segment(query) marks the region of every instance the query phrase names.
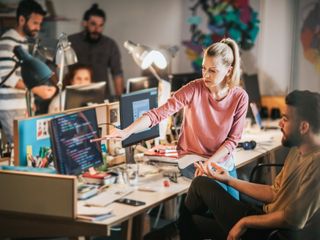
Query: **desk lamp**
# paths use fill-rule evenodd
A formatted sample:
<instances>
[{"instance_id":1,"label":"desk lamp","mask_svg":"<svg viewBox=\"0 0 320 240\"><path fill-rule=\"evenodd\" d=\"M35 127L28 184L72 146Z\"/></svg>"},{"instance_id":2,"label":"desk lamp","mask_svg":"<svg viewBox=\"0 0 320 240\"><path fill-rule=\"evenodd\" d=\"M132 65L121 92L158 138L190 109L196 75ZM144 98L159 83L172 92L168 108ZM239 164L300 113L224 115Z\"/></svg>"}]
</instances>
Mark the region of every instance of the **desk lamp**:
<instances>
[{"instance_id":1,"label":"desk lamp","mask_svg":"<svg viewBox=\"0 0 320 240\"><path fill-rule=\"evenodd\" d=\"M32 56L20 46L16 46L13 51L16 58L0 58L0 61L14 61L15 65L13 69L4 77L0 84L0 88L4 84L15 71L19 67L21 67L21 74L23 81L26 86L27 90L27 105L28 115L30 116L32 115L31 104L31 95L30 91L33 87L46 84L49 79L52 75L52 72L48 66L44 63L37 59Z\"/></svg>"},{"instance_id":2,"label":"desk lamp","mask_svg":"<svg viewBox=\"0 0 320 240\"><path fill-rule=\"evenodd\" d=\"M56 64L58 65L59 69L59 79L57 84L59 92L59 111L63 110L62 109L62 91L63 83L64 67L70 65L77 63L77 57L75 51L72 49L71 44L68 40L67 36L65 33L61 33L58 40L56 56Z\"/></svg>"},{"instance_id":3,"label":"desk lamp","mask_svg":"<svg viewBox=\"0 0 320 240\"><path fill-rule=\"evenodd\" d=\"M137 65L143 70L148 69L155 77L158 81L158 86L159 106L165 103L170 96L171 90L171 83L160 78L155 69L152 65L154 65L160 69L164 69L168 67L170 62L175 55L179 48L176 46L166 49L154 50L147 46L139 44L134 43L130 41L125 41L124 46L132 56ZM160 138L165 139L166 130L167 122L163 121L160 125Z\"/></svg>"}]
</instances>

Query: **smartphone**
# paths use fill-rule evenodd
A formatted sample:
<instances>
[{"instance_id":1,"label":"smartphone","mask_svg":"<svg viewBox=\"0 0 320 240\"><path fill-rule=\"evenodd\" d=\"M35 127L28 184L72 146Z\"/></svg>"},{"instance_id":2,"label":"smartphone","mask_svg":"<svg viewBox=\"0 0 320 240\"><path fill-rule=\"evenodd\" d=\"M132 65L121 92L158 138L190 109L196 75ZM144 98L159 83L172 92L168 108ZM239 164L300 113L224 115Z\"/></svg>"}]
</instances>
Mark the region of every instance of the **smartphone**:
<instances>
[{"instance_id":1,"label":"smartphone","mask_svg":"<svg viewBox=\"0 0 320 240\"><path fill-rule=\"evenodd\" d=\"M115 202L129 205L134 206L138 206L145 205L146 203L142 201L139 201L127 198L121 198L117 200L115 200Z\"/></svg>"}]
</instances>

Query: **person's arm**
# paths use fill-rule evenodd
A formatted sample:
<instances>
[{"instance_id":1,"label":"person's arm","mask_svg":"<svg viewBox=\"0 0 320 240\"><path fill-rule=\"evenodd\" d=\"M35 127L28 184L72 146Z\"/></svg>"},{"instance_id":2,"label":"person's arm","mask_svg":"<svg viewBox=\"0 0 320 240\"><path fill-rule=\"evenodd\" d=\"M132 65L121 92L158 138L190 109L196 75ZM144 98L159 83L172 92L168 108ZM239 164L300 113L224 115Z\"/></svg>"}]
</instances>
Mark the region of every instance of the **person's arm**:
<instances>
[{"instance_id":1,"label":"person's arm","mask_svg":"<svg viewBox=\"0 0 320 240\"><path fill-rule=\"evenodd\" d=\"M56 87L44 85L40 85L40 86L33 87L31 90L32 92L43 99L49 99L54 95L56 91ZM25 89L25 85L23 81L23 80L19 79L17 83L16 82L15 88L20 89Z\"/></svg>"},{"instance_id":2,"label":"person's arm","mask_svg":"<svg viewBox=\"0 0 320 240\"><path fill-rule=\"evenodd\" d=\"M286 223L284 211L276 211L274 212L261 215L257 215L247 216L241 219L233 226L228 235L227 240L233 240L240 239L241 235L243 235L248 228L262 229L275 228L287 228L291 227Z\"/></svg>"},{"instance_id":3,"label":"person's arm","mask_svg":"<svg viewBox=\"0 0 320 240\"><path fill-rule=\"evenodd\" d=\"M145 130L151 125L151 121L149 117L147 115L143 115L140 117L130 125L126 128L122 130L115 128L112 129L110 133L110 134L105 136L106 139L110 139L123 140L129 137L131 134Z\"/></svg>"},{"instance_id":4,"label":"person's arm","mask_svg":"<svg viewBox=\"0 0 320 240\"><path fill-rule=\"evenodd\" d=\"M195 163L195 167L202 172L198 175L206 174L207 176L224 183L251 197L265 203L269 203L273 200L275 195L273 190L271 186L262 184L258 184L249 182L235 178L229 175L227 171L226 171L215 163L211 163L206 165L200 162Z\"/></svg>"},{"instance_id":5,"label":"person's arm","mask_svg":"<svg viewBox=\"0 0 320 240\"><path fill-rule=\"evenodd\" d=\"M107 139L124 140L132 134L141 131L145 130L154 126L164 119L178 111L184 106L186 105L192 96L194 91L194 87L190 84L188 84L175 93L166 103L159 107L155 109L150 110L149 112L145 113L139 118L125 129L121 130L113 128L110 134L105 136L104 138Z\"/></svg>"},{"instance_id":6,"label":"person's arm","mask_svg":"<svg viewBox=\"0 0 320 240\"><path fill-rule=\"evenodd\" d=\"M215 153L215 154L210 157L205 163L204 169L205 168L207 167L208 164L210 166L211 163L218 163L222 161L229 153L229 150L223 145L219 147L219 148ZM195 176L200 176L204 174L204 172L196 166Z\"/></svg>"},{"instance_id":7,"label":"person's arm","mask_svg":"<svg viewBox=\"0 0 320 240\"><path fill-rule=\"evenodd\" d=\"M118 75L113 78L114 83L115 91L116 96L120 96L123 92L124 86L123 80L123 76L122 75Z\"/></svg>"},{"instance_id":8,"label":"person's arm","mask_svg":"<svg viewBox=\"0 0 320 240\"><path fill-rule=\"evenodd\" d=\"M31 91L35 94L43 99L49 99L54 95L56 91L56 87L52 86L40 85L42 86L37 86L32 88Z\"/></svg>"},{"instance_id":9,"label":"person's arm","mask_svg":"<svg viewBox=\"0 0 320 240\"><path fill-rule=\"evenodd\" d=\"M271 186L262 184L253 183L238 179L230 177L230 180L227 181L226 184L236 189L240 192L245 194L257 200L261 201L265 203L269 203L272 202L275 196L274 191L273 191Z\"/></svg>"},{"instance_id":10,"label":"person's arm","mask_svg":"<svg viewBox=\"0 0 320 240\"><path fill-rule=\"evenodd\" d=\"M20 89L25 89L25 85L22 79L18 80L18 81L15 86L15 88Z\"/></svg>"},{"instance_id":11,"label":"person's arm","mask_svg":"<svg viewBox=\"0 0 320 240\"><path fill-rule=\"evenodd\" d=\"M110 61L110 65L107 67L110 67L111 74L113 79L114 87L115 92L116 96L120 96L123 92L124 86L123 73L121 61L121 56L119 48L117 44L112 40L110 47L110 49L108 49L108 51L111 57Z\"/></svg>"},{"instance_id":12,"label":"person's arm","mask_svg":"<svg viewBox=\"0 0 320 240\"><path fill-rule=\"evenodd\" d=\"M221 145L217 151L216 151L214 155L211 156L208 160L208 162L214 162L218 163L222 161L229 153L229 151L223 144L222 147Z\"/></svg>"}]
</instances>

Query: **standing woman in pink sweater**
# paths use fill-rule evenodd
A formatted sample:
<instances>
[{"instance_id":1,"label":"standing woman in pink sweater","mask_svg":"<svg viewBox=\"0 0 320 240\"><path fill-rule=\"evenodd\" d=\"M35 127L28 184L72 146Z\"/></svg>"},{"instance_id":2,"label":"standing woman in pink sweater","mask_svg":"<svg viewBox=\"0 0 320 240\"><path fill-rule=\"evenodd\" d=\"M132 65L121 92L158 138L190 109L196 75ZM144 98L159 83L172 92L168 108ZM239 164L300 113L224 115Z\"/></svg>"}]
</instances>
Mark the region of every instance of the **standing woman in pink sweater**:
<instances>
[{"instance_id":1,"label":"standing woman in pink sweater","mask_svg":"<svg viewBox=\"0 0 320 240\"><path fill-rule=\"evenodd\" d=\"M178 140L177 149L180 156L188 154L196 154L208 158L207 164L213 161L229 172L230 175L236 177L235 162L232 154L237 145L243 131L246 114L248 106L248 95L242 88L238 86L240 81L240 59L238 46L236 42L230 38L226 38L208 47L204 52L204 56L202 66L202 78L191 82L180 89L163 105L146 113L125 129L121 130L115 129L108 137L114 138L122 140L128 137L132 134L154 126L164 119L184 108L184 117L181 132ZM238 200L240 194L235 190L223 184L220 185ZM196 175L202 175L202 171L199 167L196 171Z\"/></svg>"}]
</instances>

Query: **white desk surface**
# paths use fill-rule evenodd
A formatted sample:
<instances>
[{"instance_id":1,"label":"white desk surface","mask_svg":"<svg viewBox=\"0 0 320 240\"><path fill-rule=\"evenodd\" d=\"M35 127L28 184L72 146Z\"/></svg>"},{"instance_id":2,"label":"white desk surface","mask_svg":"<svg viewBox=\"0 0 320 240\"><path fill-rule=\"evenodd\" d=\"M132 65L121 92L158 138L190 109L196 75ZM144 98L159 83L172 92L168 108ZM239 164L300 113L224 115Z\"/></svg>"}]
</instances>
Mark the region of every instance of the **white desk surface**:
<instances>
[{"instance_id":1,"label":"white desk surface","mask_svg":"<svg viewBox=\"0 0 320 240\"><path fill-rule=\"evenodd\" d=\"M115 215L112 217L100 222L95 222L98 224L115 225L127 219L131 216L134 216L147 210L169 199L179 195L187 191L191 182L190 180L183 178L178 178L178 184L170 182L170 187L163 187L163 177L157 180L153 180L148 183L142 184L154 187L158 187L158 192L151 192L135 191L125 197L146 202L146 205L135 207L114 203L108 206L108 208L112 208ZM244 150L241 148L237 148L234 154L236 161L236 167L239 168L255 160L260 157L270 153L281 147L281 130L275 130L257 131L245 132L241 141L249 141L254 140L258 143L254 150Z\"/></svg>"},{"instance_id":2,"label":"white desk surface","mask_svg":"<svg viewBox=\"0 0 320 240\"><path fill-rule=\"evenodd\" d=\"M128 221L132 222L132 218L144 213L151 208L186 192L189 186L191 181L180 177L177 184L170 181L170 187L163 187L163 178L150 181L145 184L158 188L158 192L145 192L136 190L125 197L146 202L146 204L138 207L115 203L106 206L113 209L114 216L104 220L91 222L86 220L58 219L53 219L51 218L38 220L34 217L12 216L12 214L4 215L0 215L0 222L1 226L6 228L10 232L19 231L14 229L19 229L30 234L24 236L76 236L73 234L84 235L106 235L110 233L110 228L114 225ZM256 149L250 150L236 149L235 153L236 167L238 168L253 161L259 157L266 155L278 149L281 145L281 134L280 130L269 130L263 131L245 132L241 141L247 141L254 140L258 143ZM30 230L25 228L20 228L27 225L33 230Z\"/></svg>"},{"instance_id":3,"label":"white desk surface","mask_svg":"<svg viewBox=\"0 0 320 240\"><path fill-rule=\"evenodd\" d=\"M163 182L166 178L161 178L152 182L139 185L140 186L151 186L159 190L155 192L148 192L136 190L124 197L145 202L147 204L140 206L131 206L118 203L112 203L105 208L111 208L114 214L114 216L102 221L96 222L94 223L106 225L110 226L118 224L130 218L145 212L149 209L154 207L165 201L180 195L186 192L190 185L191 181L187 179L180 177L177 183L170 182L170 187L164 187Z\"/></svg>"},{"instance_id":4,"label":"white desk surface","mask_svg":"<svg viewBox=\"0 0 320 240\"><path fill-rule=\"evenodd\" d=\"M234 153L235 161L236 168L239 168L256 160L256 159L276 150L282 146L281 142L282 134L279 128L278 130L253 130L244 132L241 141L249 141L254 140L258 144L254 150L244 150L241 148L237 148Z\"/></svg>"}]
</instances>

